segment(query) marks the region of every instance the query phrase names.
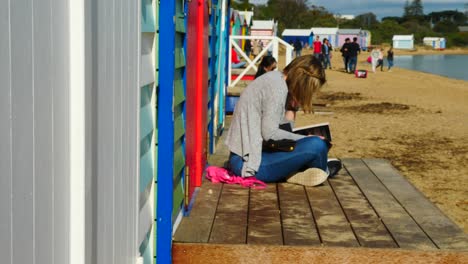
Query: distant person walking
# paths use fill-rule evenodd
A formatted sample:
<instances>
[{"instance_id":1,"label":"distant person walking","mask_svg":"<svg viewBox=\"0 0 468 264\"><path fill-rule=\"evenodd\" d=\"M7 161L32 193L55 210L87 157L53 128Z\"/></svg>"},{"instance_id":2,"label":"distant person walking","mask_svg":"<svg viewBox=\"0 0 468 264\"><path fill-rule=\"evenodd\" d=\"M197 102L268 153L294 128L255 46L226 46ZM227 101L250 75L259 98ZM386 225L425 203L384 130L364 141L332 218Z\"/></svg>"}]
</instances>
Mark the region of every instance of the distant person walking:
<instances>
[{"instance_id":1,"label":"distant person walking","mask_svg":"<svg viewBox=\"0 0 468 264\"><path fill-rule=\"evenodd\" d=\"M249 57L250 59L250 55L252 51L252 44L250 39L246 39L244 46L244 50L248 58Z\"/></svg>"},{"instance_id":2,"label":"distant person walking","mask_svg":"<svg viewBox=\"0 0 468 264\"><path fill-rule=\"evenodd\" d=\"M329 42L327 38L324 38L323 41L322 49L322 53L323 63L324 69L327 69L327 66L330 70L332 68L331 63L331 59L330 61L331 56L332 46Z\"/></svg>"},{"instance_id":3,"label":"distant person walking","mask_svg":"<svg viewBox=\"0 0 468 264\"><path fill-rule=\"evenodd\" d=\"M380 48L374 48L371 53L371 58L372 70L375 74L379 59L382 55L382 51L381 53Z\"/></svg>"},{"instance_id":4,"label":"distant person walking","mask_svg":"<svg viewBox=\"0 0 468 264\"><path fill-rule=\"evenodd\" d=\"M342 54L344 64L344 68L345 72L349 72L349 68L350 50L350 39L346 37L345 42L341 48L340 51Z\"/></svg>"},{"instance_id":5,"label":"distant person walking","mask_svg":"<svg viewBox=\"0 0 468 264\"><path fill-rule=\"evenodd\" d=\"M296 54L296 58L301 56L302 48L303 47L301 42L297 37L294 43L294 49Z\"/></svg>"},{"instance_id":6,"label":"distant person walking","mask_svg":"<svg viewBox=\"0 0 468 264\"><path fill-rule=\"evenodd\" d=\"M350 58L349 59L349 69L351 73L355 72L357 64L357 57L361 50L360 46L357 42L358 37L354 37L352 43L350 43L349 53Z\"/></svg>"},{"instance_id":7,"label":"distant person walking","mask_svg":"<svg viewBox=\"0 0 468 264\"><path fill-rule=\"evenodd\" d=\"M393 67L394 63L394 57L393 46L391 46L389 50L387 52L388 71L391 72L391 68Z\"/></svg>"},{"instance_id":8,"label":"distant person walking","mask_svg":"<svg viewBox=\"0 0 468 264\"><path fill-rule=\"evenodd\" d=\"M314 42L313 43L313 49L314 49L313 53L315 57L321 61L322 61L322 42L320 40L320 36L316 36L316 38Z\"/></svg>"},{"instance_id":9,"label":"distant person walking","mask_svg":"<svg viewBox=\"0 0 468 264\"><path fill-rule=\"evenodd\" d=\"M257 40L254 40L253 43L253 56L256 57L260 53L262 49L262 45L261 41Z\"/></svg>"},{"instance_id":10,"label":"distant person walking","mask_svg":"<svg viewBox=\"0 0 468 264\"><path fill-rule=\"evenodd\" d=\"M377 65L376 68L380 67L381 71L383 71L384 63L384 54L382 49L378 49L379 51L379 56L377 61Z\"/></svg>"}]
</instances>

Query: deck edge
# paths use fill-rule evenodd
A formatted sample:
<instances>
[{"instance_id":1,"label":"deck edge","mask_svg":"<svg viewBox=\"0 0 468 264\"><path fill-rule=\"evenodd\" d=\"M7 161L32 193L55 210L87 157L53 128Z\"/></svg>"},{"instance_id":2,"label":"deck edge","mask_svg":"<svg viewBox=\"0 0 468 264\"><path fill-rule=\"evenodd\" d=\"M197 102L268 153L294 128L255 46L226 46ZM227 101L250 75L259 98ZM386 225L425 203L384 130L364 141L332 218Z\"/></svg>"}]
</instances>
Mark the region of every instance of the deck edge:
<instances>
[{"instance_id":1,"label":"deck edge","mask_svg":"<svg viewBox=\"0 0 468 264\"><path fill-rule=\"evenodd\" d=\"M324 247L296 246L254 245L236 245L204 244L182 243L174 243L172 248L173 260L174 263L334 263L439 263L468 263L468 251L453 251L435 250L427 251L394 249L358 248Z\"/></svg>"}]
</instances>

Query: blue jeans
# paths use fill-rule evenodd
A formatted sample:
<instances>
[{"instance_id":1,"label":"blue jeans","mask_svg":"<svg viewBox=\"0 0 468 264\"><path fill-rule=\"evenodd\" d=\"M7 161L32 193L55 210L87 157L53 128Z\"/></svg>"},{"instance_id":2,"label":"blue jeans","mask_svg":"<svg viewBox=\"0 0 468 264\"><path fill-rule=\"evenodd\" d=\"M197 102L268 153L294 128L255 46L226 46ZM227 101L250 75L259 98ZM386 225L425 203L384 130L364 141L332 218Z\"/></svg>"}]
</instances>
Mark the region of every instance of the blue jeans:
<instances>
[{"instance_id":1,"label":"blue jeans","mask_svg":"<svg viewBox=\"0 0 468 264\"><path fill-rule=\"evenodd\" d=\"M349 65L348 67L351 72L355 72L357 64L357 57L355 56L351 56L353 57L350 57L349 61Z\"/></svg>"},{"instance_id":2,"label":"blue jeans","mask_svg":"<svg viewBox=\"0 0 468 264\"><path fill-rule=\"evenodd\" d=\"M391 60L387 59L388 63L388 68L389 70L393 67L394 63L393 59L389 59Z\"/></svg>"},{"instance_id":3,"label":"blue jeans","mask_svg":"<svg viewBox=\"0 0 468 264\"><path fill-rule=\"evenodd\" d=\"M240 68L246 65L246 62L245 61L241 61L238 63L231 63L231 67L234 68Z\"/></svg>"},{"instance_id":4,"label":"blue jeans","mask_svg":"<svg viewBox=\"0 0 468 264\"><path fill-rule=\"evenodd\" d=\"M329 66L330 69L331 67L330 55L328 54L323 54L323 65L326 70Z\"/></svg>"},{"instance_id":5,"label":"blue jeans","mask_svg":"<svg viewBox=\"0 0 468 264\"><path fill-rule=\"evenodd\" d=\"M301 56L301 50L297 50L295 51L296 55L296 58Z\"/></svg>"},{"instance_id":6,"label":"blue jeans","mask_svg":"<svg viewBox=\"0 0 468 264\"><path fill-rule=\"evenodd\" d=\"M256 176L257 179L266 182L279 182L283 181L288 177L297 172L310 168L319 168L325 171L327 171L328 148L325 142L320 138L315 136L312 136L297 140L295 149L291 152L262 152L262 157L260 166ZM230 154L229 161L232 172L237 175L241 175L243 164L243 158L233 153Z\"/></svg>"}]
</instances>

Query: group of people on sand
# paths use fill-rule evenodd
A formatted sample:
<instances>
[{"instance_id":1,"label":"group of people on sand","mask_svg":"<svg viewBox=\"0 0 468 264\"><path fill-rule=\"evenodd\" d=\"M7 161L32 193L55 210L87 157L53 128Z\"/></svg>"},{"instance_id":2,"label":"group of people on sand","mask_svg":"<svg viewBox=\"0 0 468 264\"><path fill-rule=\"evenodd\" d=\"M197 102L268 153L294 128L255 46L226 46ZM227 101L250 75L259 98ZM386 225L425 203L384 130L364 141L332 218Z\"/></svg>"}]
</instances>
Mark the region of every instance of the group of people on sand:
<instances>
[{"instance_id":1,"label":"group of people on sand","mask_svg":"<svg viewBox=\"0 0 468 264\"><path fill-rule=\"evenodd\" d=\"M375 74L376 70L376 69L380 67L381 71L383 71L384 65L384 49L379 47L377 47L372 50L369 59L368 57L368 62L372 64L372 70ZM388 67L387 71L391 72L391 68L392 68L394 64L393 65L394 53L392 45L387 52L387 57Z\"/></svg>"},{"instance_id":2,"label":"group of people on sand","mask_svg":"<svg viewBox=\"0 0 468 264\"><path fill-rule=\"evenodd\" d=\"M289 129L284 129L286 123L290 129L294 124L296 112L300 109L306 113L312 113L312 103L318 91L326 83L325 69L321 60L313 55L306 55L297 57L281 71L274 71L277 64L275 59L270 56L265 56L260 64L256 77L243 91L235 107L230 127L225 142L231 152L226 167L234 174L244 178L253 177L264 182L288 182L308 186L316 186L326 181L328 177L333 177L343 167L338 159L329 159L328 154L330 146L323 137L311 135L305 136L294 133ZM264 151L262 142L272 140L280 141L285 139L296 142L292 151Z\"/></svg>"},{"instance_id":3,"label":"group of people on sand","mask_svg":"<svg viewBox=\"0 0 468 264\"><path fill-rule=\"evenodd\" d=\"M312 45L313 51L313 56L317 58L322 64L324 69L330 69L332 68L331 61L333 48L331 44L327 38L324 38L321 42L320 37L321 36L316 36L316 38ZM301 52L303 45L297 38L293 45L295 53L295 57L297 57L301 56Z\"/></svg>"},{"instance_id":4,"label":"group of people on sand","mask_svg":"<svg viewBox=\"0 0 468 264\"><path fill-rule=\"evenodd\" d=\"M349 38L346 38L344 43L340 50L342 54L344 65L345 72L353 74L356 70L358 53L360 55L361 49L359 44L357 41L357 37L354 37L352 43ZM368 61L372 66L372 70L375 74L376 69L380 67L381 71L383 71L384 63L384 52L383 48L379 47L372 48ZM393 60L394 56L393 47L391 46L387 52L388 71L390 71L393 66Z\"/></svg>"},{"instance_id":5,"label":"group of people on sand","mask_svg":"<svg viewBox=\"0 0 468 264\"><path fill-rule=\"evenodd\" d=\"M350 39L351 38L346 38L345 41L340 50L341 53L343 58L345 72L353 74L356 70L357 64L357 58L361 51L361 47L357 41L357 37L354 37L352 43Z\"/></svg>"}]
</instances>

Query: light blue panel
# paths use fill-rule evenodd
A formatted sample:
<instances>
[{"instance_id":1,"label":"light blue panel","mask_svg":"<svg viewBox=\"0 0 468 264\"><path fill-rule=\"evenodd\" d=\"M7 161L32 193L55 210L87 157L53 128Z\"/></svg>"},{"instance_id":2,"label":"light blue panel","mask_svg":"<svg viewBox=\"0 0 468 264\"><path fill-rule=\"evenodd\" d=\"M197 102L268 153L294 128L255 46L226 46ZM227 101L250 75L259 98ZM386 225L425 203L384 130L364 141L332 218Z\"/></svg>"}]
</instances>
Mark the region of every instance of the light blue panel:
<instances>
[{"instance_id":1,"label":"light blue panel","mask_svg":"<svg viewBox=\"0 0 468 264\"><path fill-rule=\"evenodd\" d=\"M151 85L147 85L143 87L142 86L140 93L140 106L142 107L151 103L151 101L152 93L153 89Z\"/></svg>"},{"instance_id":2,"label":"light blue panel","mask_svg":"<svg viewBox=\"0 0 468 264\"><path fill-rule=\"evenodd\" d=\"M140 243L139 249L140 255L143 257L144 261L145 264L154 262L153 261L153 255L152 250L150 244L151 235L151 231L150 231L145 238L141 244Z\"/></svg>"},{"instance_id":3,"label":"light blue panel","mask_svg":"<svg viewBox=\"0 0 468 264\"><path fill-rule=\"evenodd\" d=\"M141 124L140 129L140 138L148 137L147 136L148 134L152 134L152 133L154 129L153 108L151 104L146 104L148 105L143 106L140 111L140 120Z\"/></svg>"},{"instance_id":4,"label":"light blue panel","mask_svg":"<svg viewBox=\"0 0 468 264\"><path fill-rule=\"evenodd\" d=\"M0 5L0 91L0 170L1 174L0 179L0 253L1 259L10 261L12 253L10 249L12 229L11 215L12 217L11 203L12 187L11 189L12 179L12 169L11 164L12 160L11 153L11 114L11 82L10 65L11 61L10 46L10 10L8 1L1 1Z\"/></svg>"},{"instance_id":5,"label":"light blue panel","mask_svg":"<svg viewBox=\"0 0 468 264\"><path fill-rule=\"evenodd\" d=\"M152 54L156 28L155 15L155 11L152 5L154 0L141 0L141 49L140 86L144 86L141 88L140 109L140 166L139 185L140 196L154 184L155 176L155 165L156 158L154 152L154 136L156 125L153 101L156 72ZM153 252L150 245L150 241L155 239L148 232L144 243L146 247L140 249L140 253L144 258L144 263L149 264L153 262ZM150 221L154 220L153 210L149 216L148 214L142 215L140 212L140 217L146 217L150 216ZM143 223L140 218L140 226ZM147 227L139 226L139 229Z\"/></svg>"},{"instance_id":6,"label":"light blue panel","mask_svg":"<svg viewBox=\"0 0 468 264\"><path fill-rule=\"evenodd\" d=\"M140 165L140 192L144 191L145 187L152 181L153 177L153 173L154 169L153 164L153 156L152 151L148 151L143 155L141 156Z\"/></svg>"},{"instance_id":7,"label":"light blue panel","mask_svg":"<svg viewBox=\"0 0 468 264\"><path fill-rule=\"evenodd\" d=\"M12 116L12 170L13 174L12 185L12 214L13 230L12 231L13 263L33 263L34 259L34 241L32 237L34 229L33 207L34 197L34 189L33 185L34 181L33 155L32 148L34 144L33 123L34 104L33 91L33 60L32 43L31 38L33 34L32 21L32 16L27 14L32 14L32 0L17 0L10 1L11 7L11 90Z\"/></svg>"},{"instance_id":8,"label":"light blue panel","mask_svg":"<svg viewBox=\"0 0 468 264\"><path fill-rule=\"evenodd\" d=\"M155 20L154 13L152 5L152 0L142 0L141 7L142 18L141 21L141 31L144 32L155 32Z\"/></svg>"}]
</instances>

